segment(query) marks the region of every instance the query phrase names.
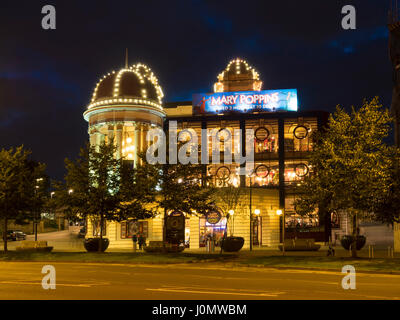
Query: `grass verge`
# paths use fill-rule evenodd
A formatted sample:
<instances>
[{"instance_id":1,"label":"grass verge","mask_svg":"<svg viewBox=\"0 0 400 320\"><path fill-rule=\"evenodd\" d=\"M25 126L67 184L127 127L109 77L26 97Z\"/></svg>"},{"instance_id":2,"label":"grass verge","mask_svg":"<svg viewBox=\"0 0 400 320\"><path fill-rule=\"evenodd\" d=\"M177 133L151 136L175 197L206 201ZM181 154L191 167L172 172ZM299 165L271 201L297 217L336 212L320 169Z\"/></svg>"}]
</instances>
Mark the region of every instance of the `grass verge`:
<instances>
[{"instance_id":1,"label":"grass verge","mask_svg":"<svg viewBox=\"0 0 400 320\"><path fill-rule=\"evenodd\" d=\"M109 252L99 253L77 252L62 252L40 253L34 253L10 251L6 253L2 252L0 254L0 261L40 261L63 262L82 262L115 263L130 263L153 264L166 264L187 263L210 262L221 262L234 259L237 255L224 254L220 256L216 254L190 253L170 253L166 254L156 253L145 253L141 252L133 253L123 253Z\"/></svg>"},{"instance_id":2,"label":"grass verge","mask_svg":"<svg viewBox=\"0 0 400 320\"><path fill-rule=\"evenodd\" d=\"M239 265L271 267L280 268L297 268L318 269L335 270L340 272L343 266L347 265L351 265L355 267L356 271L365 271L391 273L400 273L400 258L391 259L377 258L378 259L358 258L356 259L348 257L327 257L305 256L257 256L251 257L247 256L247 257L238 261Z\"/></svg>"},{"instance_id":3,"label":"grass verge","mask_svg":"<svg viewBox=\"0 0 400 320\"><path fill-rule=\"evenodd\" d=\"M123 253L111 252L100 253L72 252L32 253L11 251L7 253L0 252L0 261L20 261L55 262L110 263L155 264L169 264L202 263L225 264L228 269L230 266L284 268L317 269L330 270L341 272L343 265L351 265L355 267L357 271L385 273L396 273L400 274L400 258L389 259L379 258L374 259L362 258L355 259L348 257L294 256L283 256L271 255L265 256L246 254L226 254L188 253L173 253L163 254L138 252L134 253L127 252Z\"/></svg>"}]
</instances>

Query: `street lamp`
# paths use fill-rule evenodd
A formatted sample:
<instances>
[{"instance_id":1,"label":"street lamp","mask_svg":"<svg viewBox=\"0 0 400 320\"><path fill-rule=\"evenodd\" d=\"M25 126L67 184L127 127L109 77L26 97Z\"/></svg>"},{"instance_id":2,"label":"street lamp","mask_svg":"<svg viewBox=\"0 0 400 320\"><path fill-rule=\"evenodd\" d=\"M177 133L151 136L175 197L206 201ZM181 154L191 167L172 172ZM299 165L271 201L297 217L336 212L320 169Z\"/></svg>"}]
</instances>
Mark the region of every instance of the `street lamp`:
<instances>
[{"instance_id":1,"label":"street lamp","mask_svg":"<svg viewBox=\"0 0 400 320\"><path fill-rule=\"evenodd\" d=\"M35 241L37 241L37 227L38 219L40 219L40 212L37 211L40 209L38 209L35 204L34 213L33 230L34 228ZM40 187L38 184L44 180L43 178L37 178L36 180L37 184L35 186L35 197L38 198L41 196L38 193ZM38 200L37 198L36 200Z\"/></svg>"},{"instance_id":2,"label":"street lamp","mask_svg":"<svg viewBox=\"0 0 400 320\"><path fill-rule=\"evenodd\" d=\"M73 189L69 189L68 192L68 194L72 194L73 193Z\"/></svg>"},{"instance_id":3,"label":"street lamp","mask_svg":"<svg viewBox=\"0 0 400 320\"><path fill-rule=\"evenodd\" d=\"M249 185L250 197L249 201L250 217L250 250L251 252L253 248L252 231L253 233L252 226L252 181L251 179L254 175L254 170L253 170L247 175L249 178Z\"/></svg>"},{"instance_id":4,"label":"street lamp","mask_svg":"<svg viewBox=\"0 0 400 320\"><path fill-rule=\"evenodd\" d=\"M285 254L285 241L285 211L281 209L278 209L276 212L276 213L278 216L282 216L282 250L284 256Z\"/></svg>"},{"instance_id":5,"label":"street lamp","mask_svg":"<svg viewBox=\"0 0 400 320\"><path fill-rule=\"evenodd\" d=\"M233 235L234 231L234 210L232 209L228 211L230 217L231 215L232 217L232 222L231 235Z\"/></svg>"},{"instance_id":6,"label":"street lamp","mask_svg":"<svg viewBox=\"0 0 400 320\"><path fill-rule=\"evenodd\" d=\"M260 210L259 209L255 209L254 211L255 217L254 217L255 219L253 220L257 221L258 224L258 218L260 214ZM257 237L259 237L259 229L258 227ZM260 248L260 240L259 242L257 238L257 241L259 245ZM253 229L250 231L253 233ZM253 224L253 228L254 228L254 222Z\"/></svg>"}]
</instances>

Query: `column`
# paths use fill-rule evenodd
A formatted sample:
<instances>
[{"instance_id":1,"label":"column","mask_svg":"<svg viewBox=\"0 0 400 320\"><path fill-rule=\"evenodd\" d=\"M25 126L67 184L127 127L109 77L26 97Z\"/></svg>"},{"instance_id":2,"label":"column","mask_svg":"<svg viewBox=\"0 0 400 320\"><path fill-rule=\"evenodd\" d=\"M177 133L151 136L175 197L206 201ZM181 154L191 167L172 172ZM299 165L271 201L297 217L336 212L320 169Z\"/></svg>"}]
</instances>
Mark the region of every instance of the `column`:
<instances>
[{"instance_id":1,"label":"column","mask_svg":"<svg viewBox=\"0 0 400 320\"><path fill-rule=\"evenodd\" d=\"M89 138L90 146L92 147L96 145L96 138L95 131L93 130L88 134L90 135Z\"/></svg>"},{"instance_id":2,"label":"column","mask_svg":"<svg viewBox=\"0 0 400 320\"><path fill-rule=\"evenodd\" d=\"M149 125L148 124L144 124L141 130L141 140L142 142L141 147L143 152L146 152L148 144L147 139L146 141L147 134L149 127Z\"/></svg>"},{"instance_id":3,"label":"column","mask_svg":"<svg viewBox=\"0 0 400 320\"><path fill-rule=\"evenodd\" d=\"M122 155L122 141L123 125L119 123L119 124L116 125L116 129L115 133L116 139L116 145L117 149L116 154L116 159L121 159Z\"/></svg>"},{"instance_id":4,"label":"column","mask_svg":"<svg viewBox=\"0 0 400 320\"><path fill-rule=\"evenodd\" d=\"M108 125L108 129L107 138L109 144L112 140L115 145L114 136L114 124L110 125Z\"/></svg>"},{"instance_id":5,"label":"column","mask_svg":"<svg viewBox=\"0 0 400 320\"><path fill-rule=\"evenodd\" d=\"M97 152L99 151L99 147L101 143L102 139L101 137L102 135L97 129L93 134L94 138L93 139L94 142L93 147L94 145Z\"/></svg>"},{"instance_id":6,"label":"column","mask_svg":"<svg viewBox=\"0 0 400 320\"><path fill-rule=\"evenodd\" d=\"M139 139L139 135L140 131L139 126L140 125L139 123L135 123L134 126L134 166L136 169L138 162L138 157Z\"/></svg>"}]
</instances>

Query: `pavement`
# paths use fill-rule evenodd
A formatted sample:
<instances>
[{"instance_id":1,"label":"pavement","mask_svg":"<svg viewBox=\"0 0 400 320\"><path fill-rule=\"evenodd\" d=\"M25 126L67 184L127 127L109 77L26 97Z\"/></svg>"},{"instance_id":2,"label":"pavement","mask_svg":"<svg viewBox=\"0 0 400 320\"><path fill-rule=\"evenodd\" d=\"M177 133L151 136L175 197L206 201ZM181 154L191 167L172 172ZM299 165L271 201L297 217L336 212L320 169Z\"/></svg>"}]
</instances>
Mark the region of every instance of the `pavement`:
<instances>
[{"instance_id":1,"label":"pavement","mask_svg":"<svg viewBox=\"0 0 400 320\"><path fill-rule=\"evenodd\" d=\"M277 269L215 266L208 264L178 265L135 265L88 263L50 263L55 267L56 275L56 289L50 289L46 290L42 288L42 279L44 275L40 272L45 263L37 262L0 262L0 299L33 299L46 300L71 299L96 300L100 299L121 300L131 299L138 300L238 300L242 300L317 299L341 299L348 300L371 299L400 299L400 275L366 274L360 273L356 274L356 289L344 290L341 285L344 274L337 272L298 270L281 270Z\"/></svg>"},{"instance_id":2,"label":"pavement","mask_svg":"<svg viewBox=\"0 0 400 320\"><path fill-rule=\"evenodd\" d=\"M53 252L86 252L83 245L83 238L78 238L77 234L79 231L80 227L72 228L72 232L68 230L38 234L38 240L42 240L47 241L49 246L53 246ZM243 249L238 253L241 255L246 255L250 254L253 256L273 256L280 255L283 253L275 247L254 246L252 252L248 249ZM328 248L324 243L319 243L321 246L320 250L316 251L310 251L306 252L302 251L298 252L286 252L286 255L293 256L326 256ZM388 245L386 244L378 244L374 245L374 258L388 258ZM350 252L343 249L339 243L335 247L337 257L347 257L352 256ZM8 241L8 250L14 250L18 246L20 246L21 241ZM357 253L361 257L369 257L369 249L367 245ZM190 253L207 253L206 248L202 248L198 249L185 249L185 252ZM132 252L132 249L107 248L107 252ZM394 252L394 258L400 258L400 252ZM34 240L34 235L28 235L26 240ZM219 248L215 248L215 253L219 253ZM2 241L0 241L0 250L3 244Z\"/></svg>"},{"instance_id":3,"label":"pavement","mask_svg":"<svg viewBox=\"0 0 400 320\"><path fill-rule=\"evenodd\" d=\"M37 238L40 241L47 241L49 246L53 246L53 252L74 252L85 251L83 244L83 239L78 237L76 232L71 232L68 230L64 230L62 231L51 232L45 233L38 233ZM20 246L22 241L8 241L8 250L15 250L16 247ZM27 235L26 240L35 240L35 235ZM3 242L1 240L0 244L3 246Z\"/></svg>"}]
</instances>

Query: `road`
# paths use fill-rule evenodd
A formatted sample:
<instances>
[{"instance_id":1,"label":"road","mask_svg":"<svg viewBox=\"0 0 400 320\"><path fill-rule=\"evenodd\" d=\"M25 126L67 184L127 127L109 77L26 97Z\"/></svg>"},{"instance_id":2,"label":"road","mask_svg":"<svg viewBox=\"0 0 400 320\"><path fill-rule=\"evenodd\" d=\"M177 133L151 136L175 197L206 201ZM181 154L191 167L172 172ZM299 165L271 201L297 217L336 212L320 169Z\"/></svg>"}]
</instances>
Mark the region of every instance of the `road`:
<instances>
[{"instance_id":1,"label":"road","mask_svg":"<svg viewBox=\"0 0 400 320\"><path fill-rule=\"evenodd\" d=\"M68 252L85 251L83 244L83 239L78 237L76 232L73 233L68 230L63 230L65 231L60 231L44 233L38 233L38 241L47 241L49 246L54 246L53 252ZM20 246L23 241L8 241L8 250L15 250L16 247ZM26 240L35 240L34 235L28 235ZM3 246L3 242L0 242L0 245Z\"/></svg>"},{"instance_id":2,"label":"road","mask_svg":"<svg viewBox=\"0 0 400 320\"><path fill-rule=\"evenodd\" d=\"M400 276L396 275L357 274L355 290L344 290L341 286L343 275L339 272L308 271L302 270L285 270L257 268L227 268L205 264L181 265L159 265L155 266L111 264L77 263L50 263L56 268L56 290L44 290L41 285L43 276L41 272L44 263L36 262L0 262L0 299L109 299L162 300L166 299L177 300L189 300L193 299L206 300L287 299L400 299Z\"/></svg>"}]
</instances>

